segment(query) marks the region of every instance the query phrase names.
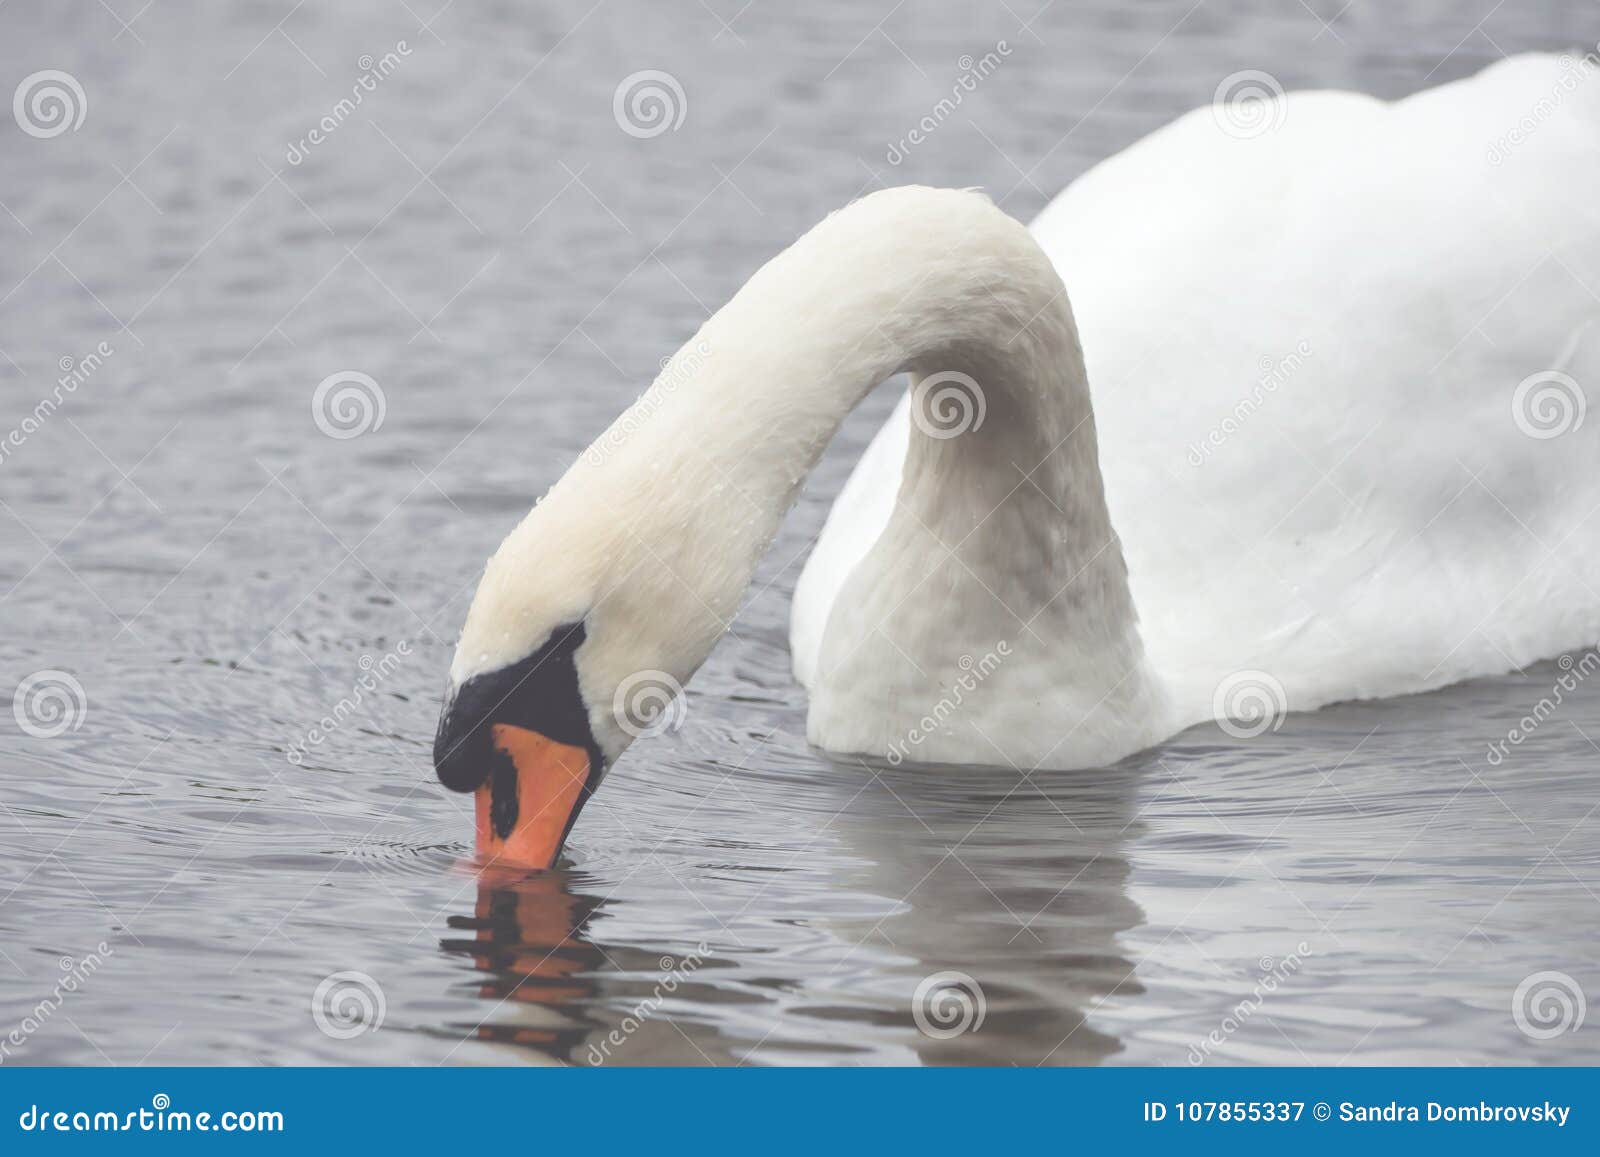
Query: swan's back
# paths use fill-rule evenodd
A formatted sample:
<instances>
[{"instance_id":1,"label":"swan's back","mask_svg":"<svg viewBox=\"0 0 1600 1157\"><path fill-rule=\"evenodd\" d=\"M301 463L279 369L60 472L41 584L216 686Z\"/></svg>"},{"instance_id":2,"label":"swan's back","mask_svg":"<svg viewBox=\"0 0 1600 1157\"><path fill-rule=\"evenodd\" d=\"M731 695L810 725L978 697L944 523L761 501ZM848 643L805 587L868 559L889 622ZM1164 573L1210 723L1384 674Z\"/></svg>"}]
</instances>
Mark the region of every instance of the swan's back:
<instances>
[{"instance_id":1,"label":"swan's back","mask_svg":"<svg viewBox=\"0 0 1600 1157\"><path fill-rule=\"evenodd\" d=\"M1393 104L1342 93L1292 93L1267 131L1248 139L1227 134L1210 108L1192 113L1083 176L1039 216L1033 231L1067 283L1085 349L1113 523L1122 538L1151 667L1167 681L1185 723L1211 717L1216 687L1241 670L1262 671L1282 685L1290 709L1310 709L1336 699L1402 694L1528 663L1600 636L1600 420L1578 420L1600 384L1600 64L1528 55ZM796 592L794 626L797 674L809 681L812 649L839 583L883 529L908 440L902 403L849 484L868 504L837 507Z\"/></svg>"}]
</instances>

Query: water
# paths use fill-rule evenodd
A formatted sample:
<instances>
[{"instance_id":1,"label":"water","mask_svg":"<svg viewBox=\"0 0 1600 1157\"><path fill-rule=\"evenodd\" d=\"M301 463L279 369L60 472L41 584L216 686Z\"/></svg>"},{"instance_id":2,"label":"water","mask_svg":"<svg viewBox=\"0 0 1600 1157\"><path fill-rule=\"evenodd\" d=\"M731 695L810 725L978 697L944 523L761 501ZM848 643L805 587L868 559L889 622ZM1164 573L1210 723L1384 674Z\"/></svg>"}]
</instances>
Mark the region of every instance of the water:
<instances>
[{"instance_id":1,"label":"water","mask_svg":"<svg viewBox=\"0 0 1600 1157\"><path fill-rule=\"evenodd\" d=\"M1598 27L1586 3L1434 4L1337 6L1222 4L954 4L761 6L445 5L133 4L114 1L0 9L0 76L67 70L89 101L82 128L47 139L0 132L0 365L6 429L19 428L71 359L91 373L0 462L0 687L60 669L81 684L87 706L58 737L0 730L0 1031L7 1063L1332 1063L1600 1061L1594 1025L1544 1040L1518 1029L1512 995L1531 974L1557 971L1600 992L1599 695L1583 685L1497 766L1486 755L1563 674L1553 665L1409 700L1335 708L1245 741L1205 727L1109 772L887 771L807 749L801 696L788 673L786 607L806 547L851 462L893 399L880 390L843 431L775 545L734 628L692 684L684 729L629 751L574 833L567 870L538 879L481 879L465 869L471 805L433 782L429 746L452 640L483 559L536 496L639 390L667 354L768 255L859 190L909 181L985 186L1025 220L1084 167L1199 103L1232 71L1265 67L1287 86L1339 85L1391 96L1475 71L1502 51L1592 43ZM687 112L678 130L636 139L612 120L620 78L652 67L681 81ZM345 369L371 375L387 402L379 428L338 440L312 421L316 384ZM963 1012L919 1030L912 1009L919 982L962 972L982 991L982 1022L950 1037ZM949 120L893 166L886 152L1002 38L1010 52ZM399 62L347 116L333 112L373 56ZM287 152L327 115L335 126L294 165Z\"/></svg>"}]
</instances>

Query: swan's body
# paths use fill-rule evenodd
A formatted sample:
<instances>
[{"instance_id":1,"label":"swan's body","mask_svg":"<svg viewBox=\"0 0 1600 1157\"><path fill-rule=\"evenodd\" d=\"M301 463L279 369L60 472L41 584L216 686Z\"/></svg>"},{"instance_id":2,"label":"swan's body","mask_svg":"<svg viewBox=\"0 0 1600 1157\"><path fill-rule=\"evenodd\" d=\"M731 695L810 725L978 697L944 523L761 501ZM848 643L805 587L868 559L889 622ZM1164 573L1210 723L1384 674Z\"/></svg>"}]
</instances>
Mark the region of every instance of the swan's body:
<instances>
[{"instance_id":1,"label":"swan's body","mask_svg":"<svg viewBox=\"0 0 1600 1157\"><path fill-rule=\"evenodd\" d=\"M1555 58L1525 57L1393 105L1331 92L1290 96L1272 132L1234 140L1201 110L1083 176L1027 231L975 192L902 188L874 194L833 215L764 267L675 356L645 396L560 481L491 558L457 651L435 756L444 782L480 794L480 847L538 863L553 857L566 830L516 843L529 810L570 822L607 767L645 727L627 703L638 686L685 683L721 635L800 483L848 412L878 381L907 370L914 389L872 444L838 501L796 592L792 640L796 673L811 692L810 739L827 750L927 761L1067 767L1108 763L1260 694L1270 711L1414 691L1536 660L1600 636L1600 421L1533 438L1512 414L1520 382L1548 370L1592 391L1600 378L1600 83L1564 88ZM940 385L980 391L984 419L951 438L939 427ZM1496 141L1538 108L1537 128L1494 164ZM528 792L553 776L577 790Z\"/></svg>"},{"instance_id":2,"label":"swan's body","mask_svg":"<svg viewBox=\"0 0 1600 1157\"><path fill-rule=\"evenodd\" d=\"M1167 692L1170 714L1153 727L1164 735L1217 714L1236 695L1278 699L1275 709L1311 710L1334 700L1414 692L1529 663L1600 636L1600 420L1543 440L1526 434L1512 411L1518 383L1540 371L1561 370L1600 403L1600 66L1522 56L1473 78L1391 104L1343 92L1292 94L1276 129L1250 140L1229 139L1206 109L1193 113L1083 176L1041 214L1032 231L1067 283L1085 347L1110 515L1126 556L1148 671ZM915 720L893 720L861 672L831 673L865 627L837 598L844 581L870 589L894 563L869 553L883 538L905 463L910 408L904 399L846 484L795 592L792 643L796 673L826 709L813 709L813 742L881 752ZM1038 761L1077 721L967 703L914 753L921 758ZM872 660L892 669L895 649L947 681L961 673L909 628ZM1553 378L1551 396L1516 399L1525 420L1571 424L1579 399ZM1051 666L1032 658L996 698L1034 701L1053 679ZM931 634L946 630L935 591L912 609ZM1544 109L1537 131L1501 158L1508 129ZM1146 745L1150 721L1127 719L1119 753ZM985 619L992 637L1016 640L1021 628L1005 611ZM1071 634L1047 639L1062 670L1079 661ZM1102 750L1067 738L1053 755L1082 763ZM1005 569L1003 541L966 562ZM1038 462L1018 452L1011 483Z\"/></svg>"}]
</instances>

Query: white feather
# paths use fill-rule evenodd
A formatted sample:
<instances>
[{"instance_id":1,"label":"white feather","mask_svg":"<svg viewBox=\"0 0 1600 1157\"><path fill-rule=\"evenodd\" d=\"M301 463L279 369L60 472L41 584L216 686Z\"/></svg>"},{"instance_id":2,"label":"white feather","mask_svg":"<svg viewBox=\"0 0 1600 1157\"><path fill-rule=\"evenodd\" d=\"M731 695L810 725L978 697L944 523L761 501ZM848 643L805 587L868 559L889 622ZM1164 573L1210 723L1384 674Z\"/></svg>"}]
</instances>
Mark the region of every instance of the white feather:
<instances>
[{"instance_id":1,"label":"white feather","mask_svg":"<svg viewBox=\"0 0 1600 1157\"><path fill-rule=\"evenodd\" d=\"M1336 92L1291 94L1262 134L1239 140L1208 108L1189 115L1083 176L1026 231L974 192L905 188L874 194L832 216L759 271L513 533L488 567L451 673L455 682L524 657L559 623L584 616L590 634L577 662L596 735L612 758L630 741L612 719L612 693L630 673L649 668L686 681L725 628L800 481L858 398L895 372L977 382L984 423L950 439L924 433L903 400L844 488L795 592L792 640L796 674L812 693L809 738L826 749L936 762L1076 766L1109 762L1229 708L1231 695L1266 694L1268 709L1309 710L1338 699L1408 693L1542 659L1600 636L1600 420L1537 438L1512 409L1524 379L1560 370L1586 405L1600 379L1600 82L1553 57L1522 57L1394 104Z\"/></svg>"}]
</instances>

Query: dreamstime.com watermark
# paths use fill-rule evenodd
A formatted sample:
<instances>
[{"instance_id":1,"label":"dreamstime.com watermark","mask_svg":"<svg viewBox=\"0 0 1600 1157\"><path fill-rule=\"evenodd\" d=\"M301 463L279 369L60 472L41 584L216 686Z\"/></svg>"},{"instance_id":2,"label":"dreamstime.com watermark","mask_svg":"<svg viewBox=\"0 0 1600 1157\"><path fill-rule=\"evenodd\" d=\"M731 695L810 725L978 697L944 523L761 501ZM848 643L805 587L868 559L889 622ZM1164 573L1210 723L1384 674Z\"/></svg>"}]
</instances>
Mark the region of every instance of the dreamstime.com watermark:
<instances>
[{"instance_id":1,"label":"dreamstime.com watermark","mask_svg":"<svg viewBox=\"0 0 1600 1157\"><path fill-rule=\"evenodd\" d=\"M410 640L402 640L391 650L375 660L371 655L363 654L357 662L361 672L353 682L350 694L341 697L332 710L287 749L285 759L297 766L303 766L310 747L320 746L334 732L359 711L369 695L376 693L382 684L412 652Z\"/></svg>"},{"instance_id":2,"label":"dreamstime.com watermark","mask_svg":"<svg viewBox=\"0 0 1600 1157\"><path fill-rule=\"evenodd\" d=\"M949 691L907 733L906 737L891 744L886 757L891 766L898 766L931 735L941 730L964 703L967 695L976 690L1012 653L1009 642L1002 640L980 659L974 660L971 655L963 654L957 662L962 673L954 680Z\"/></svg>"},{"instance_id":3,"label":"dreamstime.com watermark","mask_svg":"<svg viewBox=\"0 0 1600 1157\"><path fill-rule=\"evenodd\" d=\"M1013 50L1007 41L1002 39L979 59L965 53L957 61L960 73L953 84L949 96L941 98L902 138L889 144L884 158L890 165L897 166L903 162L914 148L925 142L962 104L966 96L975 92L981 83L996 71Z\"/></svg>"},{"instance_id":4,"label":"dreamstime.com watermark","mask_svg":"<svg viewBox=\"0 0 1600 1157\"><path fill-rule=\"evenodd\" d=\"M616 1026L597 1042L591 1042L586 1059L591 1066L601 1065L611 1058L614 1049L620 1048L640 1027L654 1016L668 997L675 993L688 976L700 968L709 949L707 943L702 940L690 954L681 958L665 955L658 962L663 976L655 983L650 994L633 1007Z\"/></svg>"},{"instance_id":5,"label":"dreamstime.com watermark","mask_svg":"<svg viewBox=\"0 0 1600 1157\"><path fill-rule=\"evenodd\" d=\"M1565 53L1559 57L1559 73L1550 90L1521 115L1511 128L1494 139L1486 151L1486 158L1490 165L1497 167L1505 162L1514 151L1529 140L1547 122L1554 117L1570 95L1581 85L1600 74L1600 56L1592 50L1579 58Z\"/></svg>"},{"instance_id":6,"label":"dreamstime.com watermark","mask_svg":"<svg viewBox=\"0 0 1600 1157\"><path fill-rule=\"evenodd\" d=\"M287 145L286 160L292 166L297 166L305 160L313 148L327 140L356 110L363 102L366 96L376 91L380 83L394 73L399 67L403 58L409 57L413 51L404 39L396 42L394 49L375 59L371 54L364 54L357 61L362 73L351 86L351 96L339 99L305 136Z\"/></svg>"},{"instance_id":7,"label":"dreamstime.com watermark","mask_svg":"<svg viewBox=\"0 0 1600 1157\"><path fill-rule=\"evenodd\" d=\"M50 994L41 999L4 1037L0 1037L0 1065L12 1058L13 1051L21 1049L30 1037L41 1030L54 1013L60 1009L70 995L78 991L115 951L104 941L100 941L94 951L86 954L80 959L64 956L59 960L63 975L56 981Z\"/></svg>"},{"instance_id":8,"label":"dreamstime.com watermark","mask_svg":"<svg viewBox=\"0 0 1600 1157\"><path fill-rule=\"evenodd\" d=\"M1561 672L1546 695L1540 698L1531 711L1510 728L1503 739L1492 741L1487 748L1486 761L1490 766L1500 766L1510 753L1510 749L1521 745L1562 707L1568 694L1575 691L1591 675L1600 670L1600 649L1589 649L1575 659L1571 654L1564 654L1557 659L1557 665Z\"/></svg>"},{"instance_id":9,"label":"dreamstime.com watermark","mask_svg":"<svg viewBox=\"0 0 1600 1157\"><path fill-rule=\"evenodd\" d=\"M1264 956L1258 963L1260 972L1249 994L1237 1004L1207 1036L1188 1050L1188 1062L1196 1067L1209 1059L1213 1049L1219 1048L1246 1023L1279 988L1293 975L1299 972L1305 958L1314 954L1306 941L1296 944L1294 951L1279 959Z\"/></svg>"},{"instance_id":10,"label":"dreamstime.com watermark","mask_svg":"<svg viewBox=\"0 0 1600 1157\"><path fill-rule=\"evenodd\" d=\"M1303 366L1312 353L1310 342L1301 339L1291 353L1275 361L1268 357L1263 357L1259 364L1260 373L1249 395L1239 400L1228 415L1201 439L1190 445L1187 459L1192 467L1201 467L1215 448L1220 447L1248 421L1277 390L1288 382Z\"/></svg>"},{"instance_id":11,"label":"dreamstime.com watermark","mask_svg":"<svg viewBox=\"0 0 1600 1157\"><path fill-rule=\"evenodd\" d=\"M31 412L27 415L0 440L0 465L4 464L15 450L19 448L44 425L71 395L94 375L115 351L108 341L101 341L91 352L79 358L65 356L57 363L61 373L50 393L38 401Z\"/></svg>"},{"instance_id":12,"label":"dreamstime.com watermark","mask_svg":"<svg viewBox=\"0 0 1600 1157\"><path fill-rule=\"evenodd\" d=\"M699 339L695 343L662 360L659 376L612 424L584 453L591 465L598 466L604 463L614 451L635 434L681 386L699 372L711 351L709 343Z\"/></svg>"},{"instance_id":13,"label":"dreamstime.com watermark","mask_svg":"<svg viewBox=\"0 0 1600 1157\"><path fill-rule=\"evenodd\" d=\"M281 1133L285 1131L284 1113L273 1110L245 1110L201 1111L171 1110L171 1097L163 1092L152 1096L150 1107L120 1112L104 1110L55 1110L33 1103L18 1116L18 1126L23 1132L62 1133L100 1132L158 1132L162 1133L195 1132L264 1132Z\"/></svg>"}]
</instances>

